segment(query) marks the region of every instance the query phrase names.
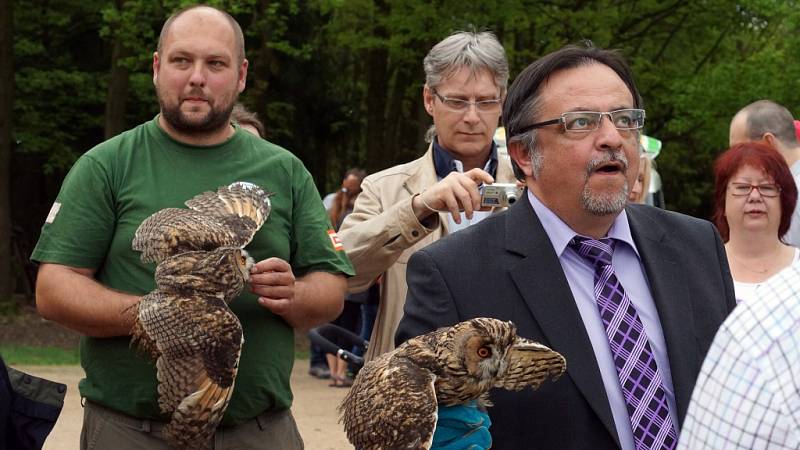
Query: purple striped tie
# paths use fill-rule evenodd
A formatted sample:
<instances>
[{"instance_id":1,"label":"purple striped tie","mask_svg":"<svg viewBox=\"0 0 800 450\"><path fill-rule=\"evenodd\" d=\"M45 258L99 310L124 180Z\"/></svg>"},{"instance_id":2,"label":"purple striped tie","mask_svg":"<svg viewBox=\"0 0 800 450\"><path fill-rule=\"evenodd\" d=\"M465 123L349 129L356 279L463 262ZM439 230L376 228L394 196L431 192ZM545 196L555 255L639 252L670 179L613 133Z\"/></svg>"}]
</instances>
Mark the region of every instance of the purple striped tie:
<instances>
[{"instance_id":1,"label":"purple striped tie","mask_svg":"<svg viewBox=\"0 0 800 450\"><path fill-rule=\"evenodd\" d=\"M669 407L655 359L641 321L635 309L614 272L611 264L615 241L609 238L598 240L577 236L569 243L571 247L594 265L594 292L598 307L607 335L629 415L637 450L652 449L675 449L677 441L677 433L669 412Z\"/></svg>"}]
</instances>

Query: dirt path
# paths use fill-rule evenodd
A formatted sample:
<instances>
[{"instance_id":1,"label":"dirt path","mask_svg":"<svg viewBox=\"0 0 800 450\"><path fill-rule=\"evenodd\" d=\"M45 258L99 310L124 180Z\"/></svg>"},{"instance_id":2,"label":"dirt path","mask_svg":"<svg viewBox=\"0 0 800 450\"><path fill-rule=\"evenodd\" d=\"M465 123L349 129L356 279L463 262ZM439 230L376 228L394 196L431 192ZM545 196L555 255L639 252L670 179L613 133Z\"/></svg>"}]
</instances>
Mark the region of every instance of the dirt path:
<instances>
[{"instance_id":1,"label":"dirt path","mask_svg":"<svg viewBox=\"0 0 800 450\"><path fill-rule=\"evenodd\" d=\"M345 436L341 426L337 421L335 408L346 393L346 389L328 387L328 382L310 377L307 372L308 361L298 360L292 374L292 388L296 398L292 410L307 449L312 450L329 450L352 449ZM17 366L18 369L37 376L67 384L68 388L64 408L54 429L45 443L43 450L78 450L79 440L83 413L77 388L78 381L84 376L80 366Z\"/></svg>"}]
</instances>

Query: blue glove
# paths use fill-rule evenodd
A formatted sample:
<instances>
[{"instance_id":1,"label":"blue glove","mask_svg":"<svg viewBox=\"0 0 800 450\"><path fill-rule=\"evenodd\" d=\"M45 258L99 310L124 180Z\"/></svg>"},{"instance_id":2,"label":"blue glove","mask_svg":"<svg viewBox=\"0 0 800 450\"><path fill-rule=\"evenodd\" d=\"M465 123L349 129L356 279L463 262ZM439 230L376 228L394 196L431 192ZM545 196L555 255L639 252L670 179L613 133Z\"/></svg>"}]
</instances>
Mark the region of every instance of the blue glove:
<instances>
[{"instance_id":1,"label":"blue glove","mask_svg":"<svg viewBox=\"0 0 800 450\"><path fill-rule=\"evenodd\" d=\"M475 400L466 405L448 406L439 405L437 425L434 434L431 450L484 450L491 447L492 440L489 430L491 421L487 413L479 409Z\"/></svg>"}]
</instances>

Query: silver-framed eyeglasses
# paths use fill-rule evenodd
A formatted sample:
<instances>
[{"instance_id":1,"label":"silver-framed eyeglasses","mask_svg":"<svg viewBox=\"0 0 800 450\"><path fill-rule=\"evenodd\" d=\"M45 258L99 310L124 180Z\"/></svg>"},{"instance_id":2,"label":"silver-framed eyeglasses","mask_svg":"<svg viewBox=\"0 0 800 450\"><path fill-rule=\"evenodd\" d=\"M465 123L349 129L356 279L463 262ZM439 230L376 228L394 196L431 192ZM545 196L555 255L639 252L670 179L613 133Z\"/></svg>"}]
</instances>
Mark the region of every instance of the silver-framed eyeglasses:
<instances>
[{"instance_id":1,"label":"silver-framed eyeglasses","mask_svg":"<svg viewBox=\"0 0 800 450\"><path fill-rule=\"evenodd\" d=\"M432 90L433 94L438 98L445 108L453 112L465 112L473 105L475 105L477 111L483 113L499 112L501 106L502 100L501 98L474 101L448 97L440 95L436 90Z\"/></svg>"},{"instance_id":2,"label":"silver-framed eyeglasses","mask_svg":"<svg viewBox=\"0 0 800 450\"><path fill-rule=\"evenodd\" d=\"M742 197L749 196L754 189L757 189L761 196L773 198L780 195L781 189L777 184L765 184L755 185L747 183L736 183L732 182L730 185L730 191L732 196Z\"/></svg>"},{"instance_id":3,"label":"silver-framed eyeglasses","mask_svg":"<svg viewBox=\"0 0 800 450\"><path fill-rule=\"evenodd\" d=\"M608 112L586 111L573 111L562 113L559 118L536 123L522 128L518 133L521 134L534 129L550 125L561 124L566 132L583 133L591 132L598 129L600 126L603 116L608 116L611 123L615 126L617 130L624 131L637 130L643 128L645 119L645 110L641 109L622 109Z\"/></svg>"}]
</instances>

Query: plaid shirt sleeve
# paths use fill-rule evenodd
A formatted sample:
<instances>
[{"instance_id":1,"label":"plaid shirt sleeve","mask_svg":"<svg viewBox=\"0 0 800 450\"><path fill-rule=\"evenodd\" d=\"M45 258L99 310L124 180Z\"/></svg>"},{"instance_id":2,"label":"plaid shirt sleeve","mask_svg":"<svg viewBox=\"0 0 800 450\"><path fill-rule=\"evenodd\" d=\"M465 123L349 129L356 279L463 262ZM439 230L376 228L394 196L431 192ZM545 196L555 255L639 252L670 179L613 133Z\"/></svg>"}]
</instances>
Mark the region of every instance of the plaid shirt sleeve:
<instances>
[{"instance_id":1,"label":"plaid shirt sleeve","mask_svg":"<svg viewBox=\"0 0 800 450\"><path fill-rule=\"evenodd\" d=\"M800 263L788 268L759 288L754 301L741 303L725 322L716 336L702 367L688 410L679 440L678 449L800 449Z\"/></svg>"}]
</instances>

